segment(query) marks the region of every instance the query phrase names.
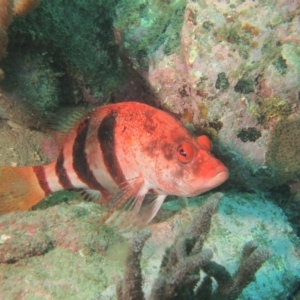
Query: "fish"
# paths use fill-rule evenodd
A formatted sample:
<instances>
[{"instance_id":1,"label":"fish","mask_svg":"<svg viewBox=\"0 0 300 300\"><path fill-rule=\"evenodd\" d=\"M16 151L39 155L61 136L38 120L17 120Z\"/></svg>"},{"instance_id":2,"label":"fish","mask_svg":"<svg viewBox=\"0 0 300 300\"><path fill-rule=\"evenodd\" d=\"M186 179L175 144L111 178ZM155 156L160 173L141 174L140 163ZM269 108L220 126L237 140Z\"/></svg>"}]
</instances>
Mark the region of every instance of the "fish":
<instances>
[{"instance_id":1,"label":"fish","mask_svg":"<svg viewBox=\"0 0 300 300\"><path fill-rule=\"evenodd\" d=\"M89 198L102 205L107 209L101 222L115 224L119 222L139 226L148 224L155 216L168 195L183 197L197 196L218 186L227 180L229 172L225 165L211 154L211 143L208 137L203 135L197 137L191 134L181 122L167 112L143 103L130 101L101 106L82 116L71 125L65 133L57 133L56 138L59 148L58 158L49 164L43 165L18 167L0 166L0 213L7 213L13 211L27 211L40 202L48 195L58 191L74 189L80 191L84 197Z\"/></svg>"}]
</instances>

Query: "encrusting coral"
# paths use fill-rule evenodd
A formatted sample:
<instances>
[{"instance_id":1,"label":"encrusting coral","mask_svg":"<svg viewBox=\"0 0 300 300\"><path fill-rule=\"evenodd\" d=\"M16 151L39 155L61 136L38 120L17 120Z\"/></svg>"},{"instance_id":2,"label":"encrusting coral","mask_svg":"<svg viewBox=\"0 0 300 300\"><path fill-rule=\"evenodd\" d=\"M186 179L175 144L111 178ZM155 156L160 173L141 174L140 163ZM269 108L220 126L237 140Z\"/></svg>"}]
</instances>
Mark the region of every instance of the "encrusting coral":
<instances>
[{"instance_id":1,"label":"encrusting coral","mask_svg":"<svg viewBox=\"0 0 300 300\"><path fill-rule=\"evenodd\" d=\"M40 2L40 0L15 0L13 1L14 5L14 15L21 16L19 15L23 15L27 13L31 10L35 8Z\"/></svg>"},{"instance_id":2,"label":"encrusting coral","mask_svg":"<svg viewBox=\"0 0 300 300\"><path fill-rule=\"evenodd\" d=\"M1 0L0 3L0 26L2 30L6 30L9 26L11 22L13 13L13 1L9 0Z\"/></svg>"},{"instance_id":3,"label":"encrusting coral","mask_svg":"<svg viewBox=\"0 0 300 300\"><path fill-rule=\"evenodd\" d=\"M253 241L249 242L244 246L239 266L236 272L233 276L222 266L211 260L213 255L211 249L202 249L210 229L212 217L217 211L219 203L223 196L221 193L217 193L206 201L195 215L193 222L188 229L177 237L173 245L166 251L161 264L159 274L153 285L149 299L154 300L162 299L167 300L183 299L228 300L236 299L247 285L252 281L255 273L270 256L270 251L267 249L258 249L258 244ZM117 300L123 300L127 299L136 300L146 299L142 289L142 277L140 264L141 252L146 241L151 235L149 230L144 230L137 233L133 240L127 260L124 277L119 283L117 287ZM218 285L215 290L212 286L212 278L214 278ZM200 269L207 274L201 281L200 274Z\"/></svg>"}]
</instances>

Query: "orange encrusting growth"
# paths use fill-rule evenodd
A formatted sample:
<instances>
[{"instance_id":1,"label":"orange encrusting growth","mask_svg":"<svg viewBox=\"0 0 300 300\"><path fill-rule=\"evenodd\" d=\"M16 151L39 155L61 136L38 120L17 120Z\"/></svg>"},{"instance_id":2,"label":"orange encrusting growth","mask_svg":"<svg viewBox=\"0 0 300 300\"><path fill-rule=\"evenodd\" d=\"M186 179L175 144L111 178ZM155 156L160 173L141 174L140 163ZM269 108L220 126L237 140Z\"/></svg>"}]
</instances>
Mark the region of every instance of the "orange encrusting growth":
<instances>
[{"instance_id":1,"label":"orange encrusting growth","mask_svg":"<svg viewBox=\"0 0 300 300\"><path fill-rule=\"evenodd\" d=\"M41 201L45 197L45 193L40 186L34 171L34 167L23 167L17 168L9 166L2 166L0 169L0 211L3 213L11 211L19 210L24 211L29 210L33 206Z\"/></svg>"},{"instance_id":2,"label":"orange encrusting growth","mask_svg":"<svg viewBox=\"0 0 300 300\"><path fill-rule=\"evenodd\" d=\"M5 30L8 28L12 20L13 12L13 4L11 0L0 0L0 27Z\"/></svg>"},{"instance_id":3,"label":"orange encrusting growth","mask_svg":"<svg viewBox=\"0 0 300 300\"><path fill-rule=\"evenodd\" d=\"M40 0L0 0L0 61L6 54L6 50L8 43L8 36L7 31L11 23L14 16L19 16L25 14L37 6L40 2ZM4 78L4 72L0 68L0 80Z\"/></svg>"},{"instance_id":4,"label":"orange encrusting growth","mask_svg":"<svg viewBox=\"0 0 300 300\"><path fill-rule=\"evenodd\" d=\"M24 15L37 6L40 2L40 0L14 0L14 14L17 15Z\"/></svg>"}]
</instances>

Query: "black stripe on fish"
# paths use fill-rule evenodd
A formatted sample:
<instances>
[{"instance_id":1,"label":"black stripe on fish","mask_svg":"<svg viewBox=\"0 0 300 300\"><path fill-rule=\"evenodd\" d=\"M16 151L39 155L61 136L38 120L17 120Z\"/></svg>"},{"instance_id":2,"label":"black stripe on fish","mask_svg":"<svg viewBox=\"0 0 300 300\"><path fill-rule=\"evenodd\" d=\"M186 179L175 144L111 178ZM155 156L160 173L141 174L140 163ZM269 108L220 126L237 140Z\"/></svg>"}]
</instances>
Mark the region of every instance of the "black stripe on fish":
<instances>
[{"instance_id":1,"label":"black stripe on fish","mask_svg":"<svg viewBox=\"0 0 300 300\"><path fill-rule=\"evenodd\" d=\"M40 186L43 191L44 191L45 195L48 195L53 192L52 191L50 188L46 178L45 173L44 166L35 166L34 165L33 170L38 180Z\"/></svg>"},{"instance_id":2,"label":"black stripe on fish","mask_svg":"<svg viewBox=\"0 0 300 300\"><path fill-rule=\"evenodd\" d=\"M90 119L86 118L83 122L80 123L77 129L77 135L74 141L72 154L73 156L73 167L79 179L87 185L91 189L99 190L104 195L108 194L108 192L97 180L89 166L85 150L85 146L89 127Z\"/></svg>"},{"instance_id":3,"label":"black stripe on fish","mask_svg":"<svg viewBox=\"0 0 300 300\"><path fill-rule=\"evenodd\" d=\"M103 156L104 163L108 172L113 179L118 184L125 182L125 178L120 165L117 158L116 154L115 143L115 132L117 112L112 111L105 117L103 119L98 129L98 139Z\"/></svg>"},{"instance_id":4,"label":"black stripe on fish","mask_svg":"<svg viewBox=\"0 0 300 300\"><path fill-rule=\"evenodd\" d=\"M65 189L73 189L74 187L71 182L68 175L67 171L64 166L64 158L63 151L61 151L56 162L55 170L59 180L59 182L63 187Z\"/></svg>"}]
</instances>

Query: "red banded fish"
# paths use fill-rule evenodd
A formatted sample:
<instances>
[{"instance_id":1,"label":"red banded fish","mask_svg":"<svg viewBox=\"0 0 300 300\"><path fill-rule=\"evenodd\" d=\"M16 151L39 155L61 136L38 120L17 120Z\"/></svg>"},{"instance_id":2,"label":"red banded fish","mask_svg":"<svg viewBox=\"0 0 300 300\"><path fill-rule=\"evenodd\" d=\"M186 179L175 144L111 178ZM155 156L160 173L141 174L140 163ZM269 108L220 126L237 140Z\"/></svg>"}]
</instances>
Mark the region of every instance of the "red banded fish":
<instances>
[{"instance_id":1,"label":"red banded fish","mask_svg":"<svg viewBox=\"0 0 300 300\"><path fill-rule=\"evenodd\" d=\"M108 207L108 211L103 220L104 222L113 216L116 220L120 218L132 224L145 224L151 221L161 206L167 195L175 195L185 197L194 196L207 191L223 183L228 178L228 172L226 167L210 153L211 144L206 136L195 137L191 135L181 122L162 110L138 102L126 102L100 107L82 117L59 139L60 151L57 160L47 165L37 166L18 167L4 166L0 167L0 212L4 213L18 210L28 210L49 194L64 189L84 189L88 195L97 199L100 204ZM152 194L150 200L146 198L146 194Z\"/></svg>"}]
</instances>

